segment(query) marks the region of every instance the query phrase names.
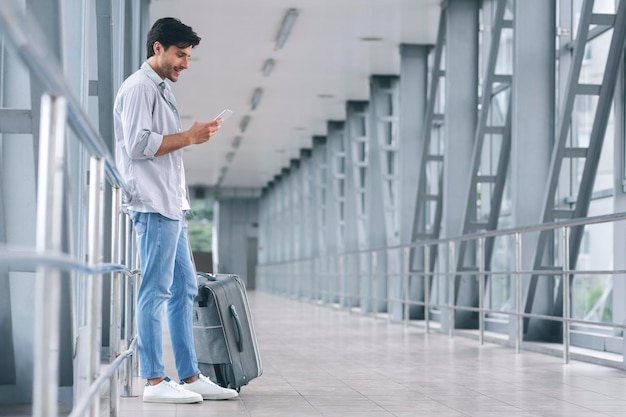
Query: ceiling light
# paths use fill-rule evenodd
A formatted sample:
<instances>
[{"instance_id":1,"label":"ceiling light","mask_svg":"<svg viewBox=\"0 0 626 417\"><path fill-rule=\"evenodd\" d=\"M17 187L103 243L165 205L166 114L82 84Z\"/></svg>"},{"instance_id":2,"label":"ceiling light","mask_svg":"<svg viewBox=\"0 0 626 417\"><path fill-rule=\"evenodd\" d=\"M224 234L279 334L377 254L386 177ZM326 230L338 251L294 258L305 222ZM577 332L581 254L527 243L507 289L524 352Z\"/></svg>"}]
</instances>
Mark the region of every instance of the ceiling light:
<instances>
[{"instance_id":1,"label":"ceiling light","mask_svg":"<svg viewBox=\"0 0 626 417\"><path fill-rule=\"evenodd\" d=\"M251 101L251 110L255 110L258 106L262 97L263 92L263 88L258 87L254 90L253 95Z\"/></svg>"},{"instance_id":2,"label":"ceiling light","mask_svg":"<svg viewBox=\"0 0 626 417\"><path fill-rule=\"evenodd\" d=\"M334 95L332 94L318 94L317 97L320 98L334 98Z\"/></svg>"},{"instance_id":3,"label":"ceiling light","mask_svg":"<svg viewBox=\"0 0 626 417\"><path fill-rule=\"evenodd\" d=\"M379 37L361 37L360 40L366 42L375 42L382 41L383 39Z\"/></svg>"},{"instance_id":4,"label":"ceiling light","mask_svg":"<svg viewBox=\"0 0 626 417\"><path fill-rule=\"evenodd\" d=\"M235 153L231 151L232 152L229 152L226 156L226 161L230 163L233 159L235 155Z\"/></svg>"},{"instance_id":5,"label":"ceiling light","mask_svg":"<svg viewBox=\"0 0 626 417\"><path fill-rule=\"evenodd\" d=\"M274 68L275 64L275 60L271 58L268 58L264 63L262 69L262 74L267 77L271 74Z\"/></svg>"},{"instance_id":6,"label":"ceiling light","mask_svg":"<svg viewBox=\"0 0 626 417\"><path fill-rule=\"evenodd\" d=\"M228 170L228 168L229 167L225 166L221 168L220 173L222 177L225 175Z\"/></svg>"},{"instance_id":7,"label":"ceiling light","mask_svg":"<svg viewBox=\"0 0 626 417\"><path fill-rule=\"evenodd\" d=\"M242 117L240 124L240 129L243 134L246 130L250 121L250 116L248 115L246 115Z\"/></svg>"},{"instance_id":8,"label":"ceiling light","mask_svg":"<svg viewBox=\"0 0 626 417\"><path fill-rule=\"evenodd\" d=\"M236 149L240 146L242 138L241 136L237 136L233 139L232 146L232 147Z\"/></svg>"},{"instance_id":9,"label":"ceiling light","mask_svg":"<svg viewBox=\"0 0 626 417\"><path fill-rule=\"evenodd\" d=\"M281 49L284 45L291 31L296 19L298 15L298 11L293 8L289 8L284 17L277 35L275 49Z\"/></svg>"}]
</instances>

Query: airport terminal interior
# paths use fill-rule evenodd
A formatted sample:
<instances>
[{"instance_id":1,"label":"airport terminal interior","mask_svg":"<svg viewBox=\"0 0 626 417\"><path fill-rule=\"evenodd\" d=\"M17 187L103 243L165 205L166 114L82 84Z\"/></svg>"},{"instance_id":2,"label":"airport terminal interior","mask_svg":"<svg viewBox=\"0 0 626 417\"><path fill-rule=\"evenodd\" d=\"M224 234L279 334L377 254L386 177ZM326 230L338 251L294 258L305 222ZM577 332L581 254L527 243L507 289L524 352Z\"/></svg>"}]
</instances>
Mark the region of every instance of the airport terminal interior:
<instances>
[{"instance_id":1,"label":"airport terminal interior","mask_svg":"<svg viewBox=\"0 0 626 417\"><path fill-rule=\"evenodd\" d=\"M104 416L361 417L455 416L575 417L626 416L626 57L626 0L105 0L2 0L0 8L0 416ZM146 62L146 37L155 20L171 16L192 27L200 38L177 78L166 81L175 97L171 105L182 131L215 118L226 108L232 113L208 142L181 150L190 212L185 220L196 271L240 276L251 338L243 338L238 312L224 318L219 327L235 329L237 352L254 358L258 372L245 375L237 398L193 404L144 403L137 334L137 294L142 282L136 229L127 209L131 187L117 168L113 108L120 85ZM169 337L163 337L167 376L178 381Z\"/></svg>"}]
</instances>

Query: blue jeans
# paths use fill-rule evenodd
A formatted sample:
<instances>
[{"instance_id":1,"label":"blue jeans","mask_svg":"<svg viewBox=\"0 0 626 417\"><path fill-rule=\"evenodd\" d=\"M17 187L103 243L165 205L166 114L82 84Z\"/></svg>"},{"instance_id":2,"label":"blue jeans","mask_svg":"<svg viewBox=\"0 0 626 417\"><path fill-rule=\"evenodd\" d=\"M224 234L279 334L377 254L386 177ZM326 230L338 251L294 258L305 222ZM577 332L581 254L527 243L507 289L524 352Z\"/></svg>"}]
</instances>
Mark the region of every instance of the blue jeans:
<instances>
[{"instance_id":1,"label":"blue jeans","mask_svg":"<svg viewBox=\"0 0 626 417\"><path fill-rule=\"evenodd\" d=\"M193 304L197 291L197 282L187 239L187 226L185 220L173 220L156 213L145 213L130 211L137 237L142 276L137 298L137 311L138 345L141 376L146 379L158 378L166 375L163 362L162 343L162 320L164 304L167 304L167 320L179 380L200 374L194 345L193 332Z\"/></svg>"}]
</instances>

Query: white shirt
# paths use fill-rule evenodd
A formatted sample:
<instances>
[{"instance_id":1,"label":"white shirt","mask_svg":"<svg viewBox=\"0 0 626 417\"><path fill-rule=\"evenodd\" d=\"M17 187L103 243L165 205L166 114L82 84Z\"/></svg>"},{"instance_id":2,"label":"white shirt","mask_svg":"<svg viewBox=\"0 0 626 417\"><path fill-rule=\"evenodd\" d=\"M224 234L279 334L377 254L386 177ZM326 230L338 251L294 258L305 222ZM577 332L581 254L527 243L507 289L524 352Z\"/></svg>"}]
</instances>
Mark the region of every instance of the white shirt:
<instances>
[{"instance_id":1,"label":"white shirt","mask_svg":"<svg viewBox=\"0 0 626 417\"><path fill-rule=\"evenodd\" d=\"M183 210L190 209L186 193L186 184L182 149L158 157L154 157L163 140L163 136L182 132L181 123L174 96L168 83L161 79L148 63L144 62L140 69L127 78L119 89L114 106L114 127L116 143L116 165L121 175L131 190L130 200L127 205L128 209L141 212L155 212L175 220L182 220Z\"/></svg>"}]
</instances>

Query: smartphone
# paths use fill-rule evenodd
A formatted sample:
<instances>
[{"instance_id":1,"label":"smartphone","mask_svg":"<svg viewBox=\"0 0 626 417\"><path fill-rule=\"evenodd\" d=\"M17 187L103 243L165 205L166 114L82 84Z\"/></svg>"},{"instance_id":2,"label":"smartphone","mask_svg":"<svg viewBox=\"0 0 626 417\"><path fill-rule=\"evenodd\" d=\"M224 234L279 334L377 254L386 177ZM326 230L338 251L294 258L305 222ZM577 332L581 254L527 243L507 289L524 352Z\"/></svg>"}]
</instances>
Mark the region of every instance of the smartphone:
<instances>
[{"instance_id":1,"label":"smartphone","mask_svg":"<svg viewBox=\"0 0 626 417\"><path fill-rule=\"evenodd\" d=\"M212 120L222 119L223 122L225 120L233 114L233 111L229 109L225 109L217 116Z\"/></svg>"}]
</instances>

